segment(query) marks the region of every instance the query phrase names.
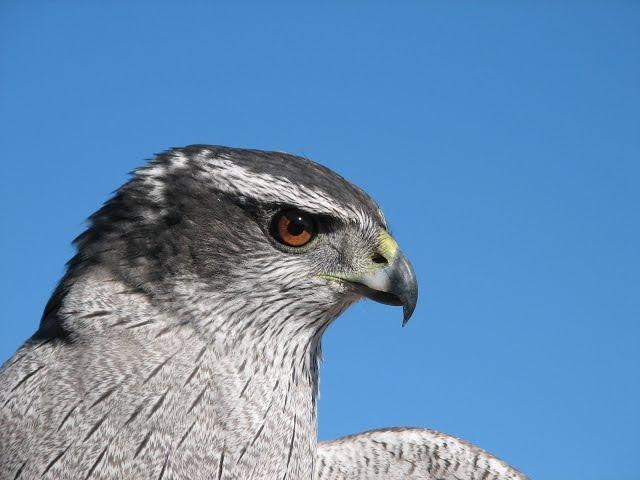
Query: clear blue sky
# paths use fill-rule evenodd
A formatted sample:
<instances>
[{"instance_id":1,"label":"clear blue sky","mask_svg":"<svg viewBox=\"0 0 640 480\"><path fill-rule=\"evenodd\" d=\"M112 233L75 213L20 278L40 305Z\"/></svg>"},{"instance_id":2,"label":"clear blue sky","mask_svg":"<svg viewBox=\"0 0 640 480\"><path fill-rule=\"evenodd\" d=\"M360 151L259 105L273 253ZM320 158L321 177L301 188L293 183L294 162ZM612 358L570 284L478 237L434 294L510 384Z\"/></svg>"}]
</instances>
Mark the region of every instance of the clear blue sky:
<instances>
[{"instance_id":1,"label":"clear blue sky","mask_svg":"<svg viewBox=\"0 0 640 480\"><path fill-rule=\"evenodd\" d=\"M321 439L388 425L428 426L468 439L514 464L537 480L639 480L640 422L640 7L639 1L495 2L326 2L321 5L256 2L217 5L213 2L29 2L4 0L0 5L1 290L2 294L0 360L6 359L36 328L42 308L72 252L70 242L83 228L83 220L126 179L126 172L163 149L197 142L280 150L306 155L340 172L369 191L384 208L395 236L413 261L420 279L421 297L414 319L402 330L401 311L364 301L334 324L325 337L319 422Z\"/></svg>"}]
</instances>

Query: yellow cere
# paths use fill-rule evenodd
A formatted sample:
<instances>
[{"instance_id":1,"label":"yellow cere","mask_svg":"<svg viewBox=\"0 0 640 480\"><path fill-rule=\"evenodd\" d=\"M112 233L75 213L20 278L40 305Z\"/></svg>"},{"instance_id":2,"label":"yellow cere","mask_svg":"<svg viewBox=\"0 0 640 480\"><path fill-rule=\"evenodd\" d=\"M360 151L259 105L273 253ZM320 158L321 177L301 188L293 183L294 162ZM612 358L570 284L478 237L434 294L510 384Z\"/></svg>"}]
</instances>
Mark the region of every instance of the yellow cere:
<instances>
[{"instance_id":1,"label":"yellow cere","mask_svg":"<svg viewBox=\"0 0 640 480\"><path fill-rule=\"evenodd\" d=\"M396 256L399 249L397 242L393 239L386 230L381 229L379 235L379 245L380 253L386 258L389 263L392 263Z\"/></svg>"}]
</instances>

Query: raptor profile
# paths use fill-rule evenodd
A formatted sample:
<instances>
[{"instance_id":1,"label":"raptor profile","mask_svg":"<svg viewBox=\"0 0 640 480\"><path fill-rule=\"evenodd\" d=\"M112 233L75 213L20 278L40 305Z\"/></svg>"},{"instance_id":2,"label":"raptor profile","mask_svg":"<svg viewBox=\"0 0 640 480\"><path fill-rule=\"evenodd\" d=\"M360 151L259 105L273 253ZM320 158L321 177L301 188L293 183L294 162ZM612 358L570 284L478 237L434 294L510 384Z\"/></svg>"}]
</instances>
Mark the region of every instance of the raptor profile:
<instances>
[{"instance_id":1,"label":"raptor profile","mask_svg":"<svg viewBox=\"0 0 640 480\"><path fill-rule=\"evenodd\" d=\"M422 429L382 429L318 445L316 429L319 348L323 332L345 309L362 297L403 307L405 322L411 316L417 301L417 284L411 265L389 233L381 211L365 192L331 171L304 158L281 153L201 145L195 145L163 152L139 170L91 217L87 230L76 239L77 252L46 307L38 330L0 369L0 479L227 479L328 480L403 479L460 480L525 479L520 473L478 448L444 434Z\"/></svg>"}]
</instances>

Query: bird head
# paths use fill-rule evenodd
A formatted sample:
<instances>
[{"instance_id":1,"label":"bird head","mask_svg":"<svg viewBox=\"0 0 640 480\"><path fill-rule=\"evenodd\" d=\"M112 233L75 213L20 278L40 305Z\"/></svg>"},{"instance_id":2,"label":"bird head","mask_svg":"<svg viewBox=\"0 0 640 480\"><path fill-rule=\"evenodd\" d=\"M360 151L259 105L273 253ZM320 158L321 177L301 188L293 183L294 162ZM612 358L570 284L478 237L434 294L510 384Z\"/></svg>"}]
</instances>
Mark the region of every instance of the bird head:
<instances>
[{"instance_id":1,"label":"bird head","mask_svg":"<svg viewBox=\"0 0 640 480\"><path fill-rule=\"evenodd\" d=\"M257 312L272 319L303 318L306 323L325 324L358 299L365 297L384 303L403 306L405 324L415 308L417 297L416 279L412 267L388 231L381 210L365 192L330 170L304 158L281 153L196 145L163 153L139 170L91 219L90 228L76 240L82 262L105 266L158 301L180 307L181 313L214 311L227 318L246 316Z\"/></svg>"}]
</instances>

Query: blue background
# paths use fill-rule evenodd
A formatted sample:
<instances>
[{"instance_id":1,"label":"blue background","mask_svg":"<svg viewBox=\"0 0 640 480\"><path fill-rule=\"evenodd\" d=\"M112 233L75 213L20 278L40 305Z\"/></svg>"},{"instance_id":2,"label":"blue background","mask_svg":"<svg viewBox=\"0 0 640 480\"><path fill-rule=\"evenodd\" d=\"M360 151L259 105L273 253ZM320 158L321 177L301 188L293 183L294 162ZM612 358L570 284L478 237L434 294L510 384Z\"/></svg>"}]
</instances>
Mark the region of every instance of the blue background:
<instances>
[{"instance_id":1,"label":"blue background","mask_svg":"<svg viewBox=\"0 0 640 480\"><path fill-rule=\"evenodd\" d=\"M385 210L395 236L413 261L420 279L421 297L414 319L402 330L401 311L369 302L360 303L333 325L325 337L319 422L321 439L388 425L428 426L468 439L539 479L639 479L640 423L640 2L421 2L292 4L187 2L4 2L0 6L0 98L2 314L0 360L4 360L35 330L41 310L72 252L70 242L83 228L83 220L145 159L166 148L197 142L281 150L306 155L340 172L369 191Z\"/></svg>"}]
</instances>

